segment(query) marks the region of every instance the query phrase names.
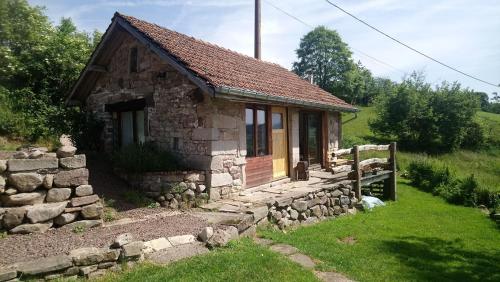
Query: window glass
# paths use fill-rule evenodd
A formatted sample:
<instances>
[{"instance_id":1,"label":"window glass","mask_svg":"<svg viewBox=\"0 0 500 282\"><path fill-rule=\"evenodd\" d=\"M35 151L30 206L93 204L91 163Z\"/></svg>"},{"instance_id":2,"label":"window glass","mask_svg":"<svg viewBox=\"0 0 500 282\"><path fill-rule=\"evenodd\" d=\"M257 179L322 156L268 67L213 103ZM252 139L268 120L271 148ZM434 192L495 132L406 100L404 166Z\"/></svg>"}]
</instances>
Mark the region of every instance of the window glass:
<instances>
[{"instance_id":1,"label":"window glass","mask_svg":"<svg viewBox=\"0 0 500 282\"><path fill-rule=\"evenodd\" d=\"M246 122L246 140L247 152L247 156L255 156L254 145L254 140L255 136L254 135L254 110L252 109L247 108L246 111L246 118L245 116Z\"/></svg>"},{"instance_id":2,"label":"window glass","mask_svg":"<svg viewBox=\"0 0 500 282\"><path fill-rule=\"evenodd\" d=\"M272 128L275 129L283 129L283 117L282 113L272 113Z\"/></svg>"},{"instance_id":3,"label":"window glass","mask_svg":"<svg viewBox=\"0 0 500 282\"><path fill-rule=\"evenodd\" d=\"M267 154L267 132L266 115L266 111L264 110L257 110L257 138L258 136L257 145L257 155L261 156Z\"/></svg>"},{"instance_id":4,"label":"window glass","mask_svg":"<svg viewBox=\"0 0 500 282\"><path fill-rule=\"evenodd\" d=\"M138 49L135 47L134 47L130 49L129 68L130 73L134 73L138 71Z\"/></svg>"},{"instance_id":5,"label":"window glass","mask_svg":"<svg viewBox=\"0 0 500 282\"><path fill-rule=\"evenodd\" d=\"M144 116L144 111L142 110L136 112L136 130L137 142L139 143L143 143L145 142L144 125L145 121Z\"/></svg>"},{"instance_id":6,"label":"window glass","mask_svg":"<svg viewBox=\"0 0 500 282\"><path fill-rule=\"evenodd\" d=\"M131 144L134 142L134 137L133 126L134 128L133 121L133 112L129 111L130 112L122 112L121 115L121 145L124 146Z\"/></svg>"}]
</instances>

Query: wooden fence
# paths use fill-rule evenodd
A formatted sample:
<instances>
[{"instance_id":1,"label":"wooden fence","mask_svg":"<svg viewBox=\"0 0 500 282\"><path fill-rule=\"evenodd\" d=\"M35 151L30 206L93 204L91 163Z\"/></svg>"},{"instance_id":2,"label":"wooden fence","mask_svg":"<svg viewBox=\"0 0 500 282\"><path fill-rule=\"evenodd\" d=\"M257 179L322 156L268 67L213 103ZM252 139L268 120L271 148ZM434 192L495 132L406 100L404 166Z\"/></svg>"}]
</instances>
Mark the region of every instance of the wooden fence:
<instances>
[{"instance_id":1,"label":"wooden fence","mask_svg":"<svg viewBox=\"0 0 500 282\"><path fill-rule=\"evenodd\" d=\"M331 169L333 174L346 173L349 180L354 180L354 188L357 198L361 199L361 187L370 184L383 181L384 183L384 192L390 199L395 201L397 199L396 190L396 142L393 142L388 145L357 145L352 148L346 149L341 149L333 152L333 165ZM372 158L364 160L361 160L360 153L366 151L389 151L389 158ZM338 157L345 156L348 155L352 155L352 160L346 159L338 159Z\"/></svg>"}]
</instances>

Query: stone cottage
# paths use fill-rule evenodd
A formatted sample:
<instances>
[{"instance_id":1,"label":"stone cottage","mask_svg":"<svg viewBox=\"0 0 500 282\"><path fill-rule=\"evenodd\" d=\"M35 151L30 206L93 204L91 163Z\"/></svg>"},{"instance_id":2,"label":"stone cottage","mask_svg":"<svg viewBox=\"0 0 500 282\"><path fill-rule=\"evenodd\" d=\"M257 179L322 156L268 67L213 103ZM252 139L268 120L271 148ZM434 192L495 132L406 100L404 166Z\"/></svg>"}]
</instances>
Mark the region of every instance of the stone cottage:
<instances>
[{"instance_id":1,"label":"stone cottage","mask_svg":"<svg viewBox=\"0 0 500 282\"><path fill-rule=\"evenodd\" d=\"M295 178L297 162L307 160L312 168L330 167L331 152L338 148L341 134L341 111L352 112L358 110L349 104L303 79L279 65L262 61L229 50L132 17L116 13L102 39L67 99L67 104L84 106L105 122L105 129L102 136L103 146L107 152L131 143L150 141L181 156L188 166L199 171L204 171L206 184L212 198L227 195L233 192L283 179Z\"/></svg>"}]
</instances>

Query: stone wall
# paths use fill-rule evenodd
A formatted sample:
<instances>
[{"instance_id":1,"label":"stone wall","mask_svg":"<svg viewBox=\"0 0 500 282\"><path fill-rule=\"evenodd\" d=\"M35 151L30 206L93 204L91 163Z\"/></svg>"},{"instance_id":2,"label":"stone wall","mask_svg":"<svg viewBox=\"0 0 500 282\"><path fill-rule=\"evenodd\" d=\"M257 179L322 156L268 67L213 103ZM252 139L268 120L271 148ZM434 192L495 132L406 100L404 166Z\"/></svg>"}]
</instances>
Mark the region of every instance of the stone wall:
<instances>
[{"instance_id":1,"label":"stone wall","mask_svg":"<svg viewBox=\"0 0 500 282\"><path fill-rule=\"evenodd\" d=\"M156 201L162 206L172 208L172 209L197 207L202 204L208 202L209 196L207 187L205 183L206 178L204 171L177 171L175 172L152 172L140 174L132 174L118 173L121 178L128 182L131 186L144 192L146 196L150 197Z\"/></svg>"},{"instance_id":2,"label":"stone wall","mask_svg":"<svg viewBox=\"0 0 500 282\"><path fill-rule=\"evenodd\" d=\"M86 168L86 158L83 154L75 155L76 148L69 146L63 146L55 153L47 153L42 149L34 149L17 152L7 159L0 160L0 228L10 232L22 234L40 232L44 232L50 228L79 222L88 226L93 226L101 224L102 205L99 201L99 197L93 193L93 188L88 183L89 172Z\"/></svg>"},{"instance_id":3,"label":"stone wall","mask_svg":"<svg viewBox=\"0 0 500 282\"><path fill-rule=\"evenodd\" d=\"M290 226L313 223L323 219L341 216L351 213L356 213L355 207L358 201L352 188L351 181L344 181L333 184L325 185L325 187L302 195L297 195L294 197L276 201L269 204L268 221L276 225L281 229Z\"/></svg>"}]
</instances>

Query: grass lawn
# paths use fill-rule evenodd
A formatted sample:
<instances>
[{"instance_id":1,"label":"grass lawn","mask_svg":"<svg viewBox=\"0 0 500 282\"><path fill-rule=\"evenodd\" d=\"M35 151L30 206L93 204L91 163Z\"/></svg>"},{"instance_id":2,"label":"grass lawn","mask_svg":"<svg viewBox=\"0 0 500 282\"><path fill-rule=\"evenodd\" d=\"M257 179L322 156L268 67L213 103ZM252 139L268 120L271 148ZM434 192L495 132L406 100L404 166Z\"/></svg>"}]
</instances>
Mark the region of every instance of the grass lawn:
<instances>
[{"instance_id":1,"label":"grass lawn","mask_svg":"<svg viewBox=\"0 0 500 282\"><path fill-rule=\"evenodd\" d=\"M463 179L473 173L482 187L494 191L500 191L500 148L492 148L484 151L473 151L461 150L450 153L430 156L420 153L398 152L398 161L400 170L404 170L411 160L424 157L439 165L446 165L456 174ZM360 107L361 112L357 113L357 118L351 113L344 114L343 119L343 135L348 138L351 137L359 138L360 142L367 143L373 139L374 135L370 130L367 122L375 117L375 112L373 107ZM486 126L487 130L494 140L500 143L500 115L483 112L478 112L478 119ZM381 153L369 153L370 156L382 156L387 157L387 154L381 155Z\"/></svg>"},{"instance_id":2,"label":"grass lawn","mask_svg":"<svg viewBox=\"0 0 500 282\"><path fill-rule=\"evenodd\" d=\"M443 200L409 186L400 181L398 189L399 202L389 202L387 207L379 208L371 212L359 213L355 216L341 218L324 222L285 233L268 230L260 231L266 237L281 242L293 245L306 254L322 261L320 269L337 271L359 281L500 281L500 235L497 225L476 209L451 205ZM351 237L356 241L352 245L343 243L342 239Z\"/></svg>"},{"instance_id":3,"label":"grass lawn","mask_svg":"<svg viewBox=\"0 0 500 282\"><path fill-rule=\"evenodd\" d=\"M208 254L180 261L167 266L160 266L148 264L144 264L122 274L111 274L98 281L195 281L256 281L260 282L267 281L318 281L312 272L305 269L287 259L283 256L268 250L267 248L259 246L247 239L243 239L239 241L230 243L229 247L219 249Z\"/></svg>"}]
</instances>

